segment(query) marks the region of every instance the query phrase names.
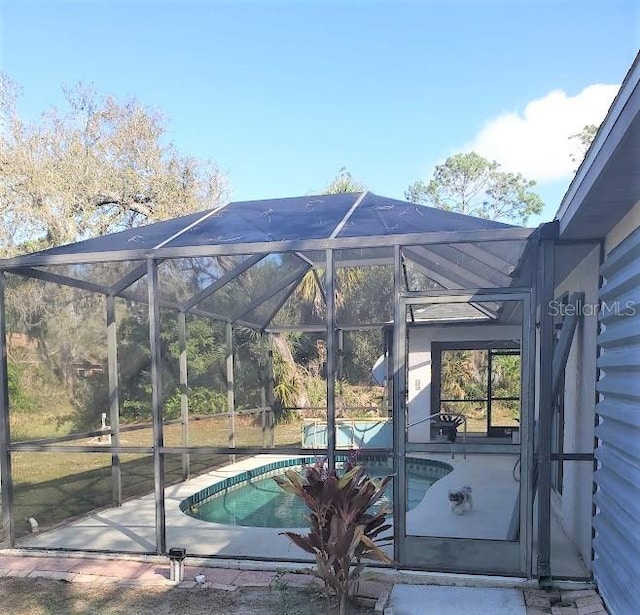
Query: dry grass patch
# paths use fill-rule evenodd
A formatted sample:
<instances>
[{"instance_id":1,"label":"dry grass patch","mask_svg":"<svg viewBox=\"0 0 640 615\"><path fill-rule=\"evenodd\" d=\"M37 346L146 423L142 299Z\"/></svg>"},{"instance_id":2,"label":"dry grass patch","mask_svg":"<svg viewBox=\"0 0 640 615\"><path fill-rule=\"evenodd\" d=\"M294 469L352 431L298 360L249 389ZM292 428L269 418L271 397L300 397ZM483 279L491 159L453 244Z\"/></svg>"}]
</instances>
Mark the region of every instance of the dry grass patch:
<instances>
[{"instance_id":1,"label":"dry grass patch","mask_svg":"<svg viewBox=\"0 0 640 615\"><path fill-rule=\"evenodd\" d=\"M246 615L299 615L338 614L337 608L316 590L286 586L267 588L240 588L232 592L203 587L187 589L147 586L126 587L121 584L88 585L41 579L3 578L0 582L0 612L15 615L120 615L124 613L128 615L200 615L204 613L215 615L239 614ZM354 605L349 613L353 615L372 615L373 608Z\"/></svg>"}]
</instances>

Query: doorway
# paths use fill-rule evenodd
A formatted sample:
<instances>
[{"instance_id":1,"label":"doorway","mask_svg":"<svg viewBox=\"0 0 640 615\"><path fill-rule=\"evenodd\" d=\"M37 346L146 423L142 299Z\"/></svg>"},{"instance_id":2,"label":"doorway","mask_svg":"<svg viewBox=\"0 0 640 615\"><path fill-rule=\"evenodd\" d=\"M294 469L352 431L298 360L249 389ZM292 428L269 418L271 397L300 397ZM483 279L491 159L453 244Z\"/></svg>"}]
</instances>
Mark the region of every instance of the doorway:
<instances>
[{"instance_id":1,"label":"doorway","mask_svg":"<svg viewBox=\"0 0 640 615\"><path fill-rule=\"evenodd\" d=\"M536 340L531 325L531 301L528 291L494 290L405 293L400 300L401 317L395 330L394 395L396 498L396 552L401 565L456 572L528 576L531 571L531 540L532 514L530 471L532 460L532 349ZM433 482L418 499L415 494L416 474L431 474ZM420 314L438 314L438 319L419 319Z\"/></svg>"}]
</instances>

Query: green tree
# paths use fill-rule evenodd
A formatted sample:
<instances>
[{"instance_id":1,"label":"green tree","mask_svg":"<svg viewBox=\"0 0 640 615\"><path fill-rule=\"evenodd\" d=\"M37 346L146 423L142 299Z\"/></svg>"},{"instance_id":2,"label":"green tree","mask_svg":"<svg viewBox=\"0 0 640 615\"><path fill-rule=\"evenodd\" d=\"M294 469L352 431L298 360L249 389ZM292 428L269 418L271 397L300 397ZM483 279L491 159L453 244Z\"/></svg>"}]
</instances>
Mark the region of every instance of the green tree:
<instances>
[{"instance_id":1,"label":"green tree","mask_svg":"<svg viewBox=\"0 0 640 615\"><path fill-rule=\"evenodd\" d=\"M366 186L362 181L355 179L347 169L343 166L339 170L337 174L322 191L322 194L335 194L361 192L366 190Z\"/></svg>"},{"instance_id":2,"label":"green tree","mask_svg":"<svg viewBox=\"0 0 640 615\"><path fill-rule=\"evenodd\" d=\"M571 155L571 161L577 165L575 171L577 171L577 167L581 164L597 133L599 126L594 124L590 124L583 127L581 131L569 137L575 148Z\"/></svg>"},{"instance_id":3,"label":"green tree","mask_svg":"<svg viewBox=\"0 0 640 615\"><path fill-rule=\"evenodd\" d=\"M305 386L310 377L307 369L296 360L296 346L299 341L297 335L284 333L274 336L274 363L275 395L284 407L304 407L310 405L310 398ZM324 313L326 291L323 286L324 268L316 267L305 274L295 289L293 305L288 306L293 310L302 315L320 314ZM356 293L362 278L362 268L344 268L336 272L336 306L342 307L348 295ZM367 188L361 181L355 179L345 167L341 167L336 175L319 193L324 194L338 194L362 192ZM317 360L317 354L311 354L306 357L306 362Z\"/></svg>"},{"instance_id":4,"label":"green tree","mask_svg":"<svg viewBox=\"0 0 640 615\"><path fill-rule=\"evenodd\" d=\"M316 267L315 272L311 270L305 275L296 289L296 294L302 302L312 305L315 311L320 312L324 304L323 291L321 287L321 279L324 275L324 270ZM320 193L325 194L344 194L362 192L367 189L365 184L359 180L355 179L345 167L341 167L336 175ZM340 307L344 302L344 294L353 290L361 277L361 272L359 268L342 269L337 274L337 289L336 304Z\"/></svg>"},{"instance_id":5,"label":"green tree","mask_svg":"<svg viewBox=\"0 0 640 615\"><path fill-rule=\"evenodd\" d=\"M123 423L142 422L151 420L151 358L149 345L148 308L141 304L128 305L119 301L118 310L121 315L118 320L118 375L120 398L122 403L120 418ZM206 415L226 411L226 381L225 360L226 356L225 325L189 315L187 323L186 351L189 368L189 406L191 415ZM177 418L180 414L179 360L180 350L178 342L177 320L175 312L161 310L161 345L160 352L164 406L163 415L165 419ZM101 412L109 412L108 375L105 371L75 382L74 400L75 412L70 418L75 426L81 430L95 428L99 423ZM247 377L242 367L255 362L255 357L249 357L250 350L245 342L246 332L236 330L236 371L241 396L247 397L244 390ZM253 406L257 405L254 393Z\"/></svg>"},{"instance_id":6,"label":"green tree","mask_svg":"<svg viewBox=\"0 0 640 615\"><path fill-rule=\"evenodd\" d=\"M442 353L441 360L441 397L445 399L456 399L481 398L486 397L487 351L474 350L447 350Z\"/></svg>"},{"instance_id":7,"label":"green tree","mask_svg":"<svg viewBox=\"0 0 640 615\"><path fill-rule=\"evenodd\" d=\"M20 117L16 105L21 89L7 75L0 73L0 200L2 207L0 218L0 256L9 256L88 238L216 206L226 200L226 178L213 163L182 154L168 141L165 120L159 113L145 107L135 100L120 100L102 95L82 84L64 89L65 101L61 108L49 107L33 122ZM39 355L74 399L78 401L77 383L73 379L72 362L81 357L104 359L104 306L99 296L34 280L10 276L7 291L7 309L10 330L26 333L39 341ZM83 265L81 275L96 282L113 283L131 267L129 263ZM172 286L177 294L188 278L183 273ZM57 267L55 273L74 275L76 268ZM134 351L130 361L139 358Z\"/></svg>"},{"instance_id":8,"label":"green tree","mask_svg":"<svg viewBox=\"0 0 640 615\"><path fill-rule=\"evenodd\" d=\"M19 117L16 108L18 86L5 75L0 75L0 196L4 212L0 219L0 250L6 255L54 246L212 207L224 201L226 194L226 179L214 164L181 154L166 140L165 122L160 114L146 108L135 100L120 101L110 96L102 96L90 87L80 84L72 88L64 88L65 108L50 107L34 122Z\"/></svg>"},{"instance_id":9,"label":"green tree","mask_svg":"<svg viewBox=\"0 0 640 615\"><path fill-rule=\"evenodd\" d=\"M474 152L454 154L435 169L432 179L427 182L419 181L410 185L404 196L412 202L431 205L441 209L489 219L510 222L515 221L524 224L529 216L541 212L543 203L539 196L530 190L536 185L534 181L525 179L520 173L511 173L503 171L497 162L491 162Z\"/></svg>"}]
</instances>

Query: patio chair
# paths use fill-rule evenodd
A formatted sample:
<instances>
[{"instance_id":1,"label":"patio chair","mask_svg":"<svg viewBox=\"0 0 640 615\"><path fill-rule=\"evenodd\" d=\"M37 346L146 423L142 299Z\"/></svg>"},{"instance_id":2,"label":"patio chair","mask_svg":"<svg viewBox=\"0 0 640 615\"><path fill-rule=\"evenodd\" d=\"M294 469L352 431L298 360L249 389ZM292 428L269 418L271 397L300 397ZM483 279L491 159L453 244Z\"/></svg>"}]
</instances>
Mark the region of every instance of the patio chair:
<instances>
[{"instance_id":1,"label":"patio chair","mask_svg":"<svg viewBox=\"0 0 640 615\"><path fill-rule=\"evenodd\" d=\"M464 423L464 418L460 415L456 414L440 413L431 418L431 435L432 439L445 439L452 443L456 440L458 427Z\"/></svg>"}]
</instances>

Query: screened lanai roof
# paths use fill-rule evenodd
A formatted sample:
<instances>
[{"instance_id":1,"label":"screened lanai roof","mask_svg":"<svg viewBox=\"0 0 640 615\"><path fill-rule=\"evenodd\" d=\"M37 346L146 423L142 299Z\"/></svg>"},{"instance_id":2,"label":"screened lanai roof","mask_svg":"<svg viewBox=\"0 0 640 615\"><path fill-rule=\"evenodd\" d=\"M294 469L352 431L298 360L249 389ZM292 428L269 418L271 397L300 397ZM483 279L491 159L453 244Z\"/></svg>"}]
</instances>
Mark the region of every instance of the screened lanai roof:
<instances>
[{"instance_id":1,"label":"screened lanai roof","mask_svg":"<svg viewBox=\"0 0 640 615\"><path fill-rule=\"evenodd\" d=\"M142 256L151 251L167 251L172 249L218 246L222 254L225 245L281 243L314 240L330 241L351 238L364 239L379 236L411 235L431 233L456 233L513 229L515 240L528 236L527 229L426 206L379 196L369 192L365 192L238 202L232 202L220 207L100 237L53 248L7 261L2 264L7 266L50 263L75 262L84 255L110 254L115 257L124 252L133 252ZM361 242L345 242L355 246ZM341 247L338 240L335 247Z\"/></svg>"},{"instance_id":2,"label":"screened lanai roof","mask_svg":"<svg viewBox=\"0 0 640 615\"><path fill-rule=\"evenodd\" d=\"M263 329L277 319L277 314L288 309L288 300L308 272L326 267L326 248L333 248L336 268L360 266L379 267L380 278L393 276L394 245L401 245L406 290L483 288L510 287L525 245L532 230L363 192L228 203L218 208L2 261L0 268L30 277L141 301L146 296L146 257L163 259L159 269L159 290L164 306ZM302 325L322 324L324 315L319 310ZM377 322L388 322L390 314L382 308ZM358 314L345 314L345 320L358 319ZM425 282L411 288L421 276Z\"/></svg>"}]
</instances>

